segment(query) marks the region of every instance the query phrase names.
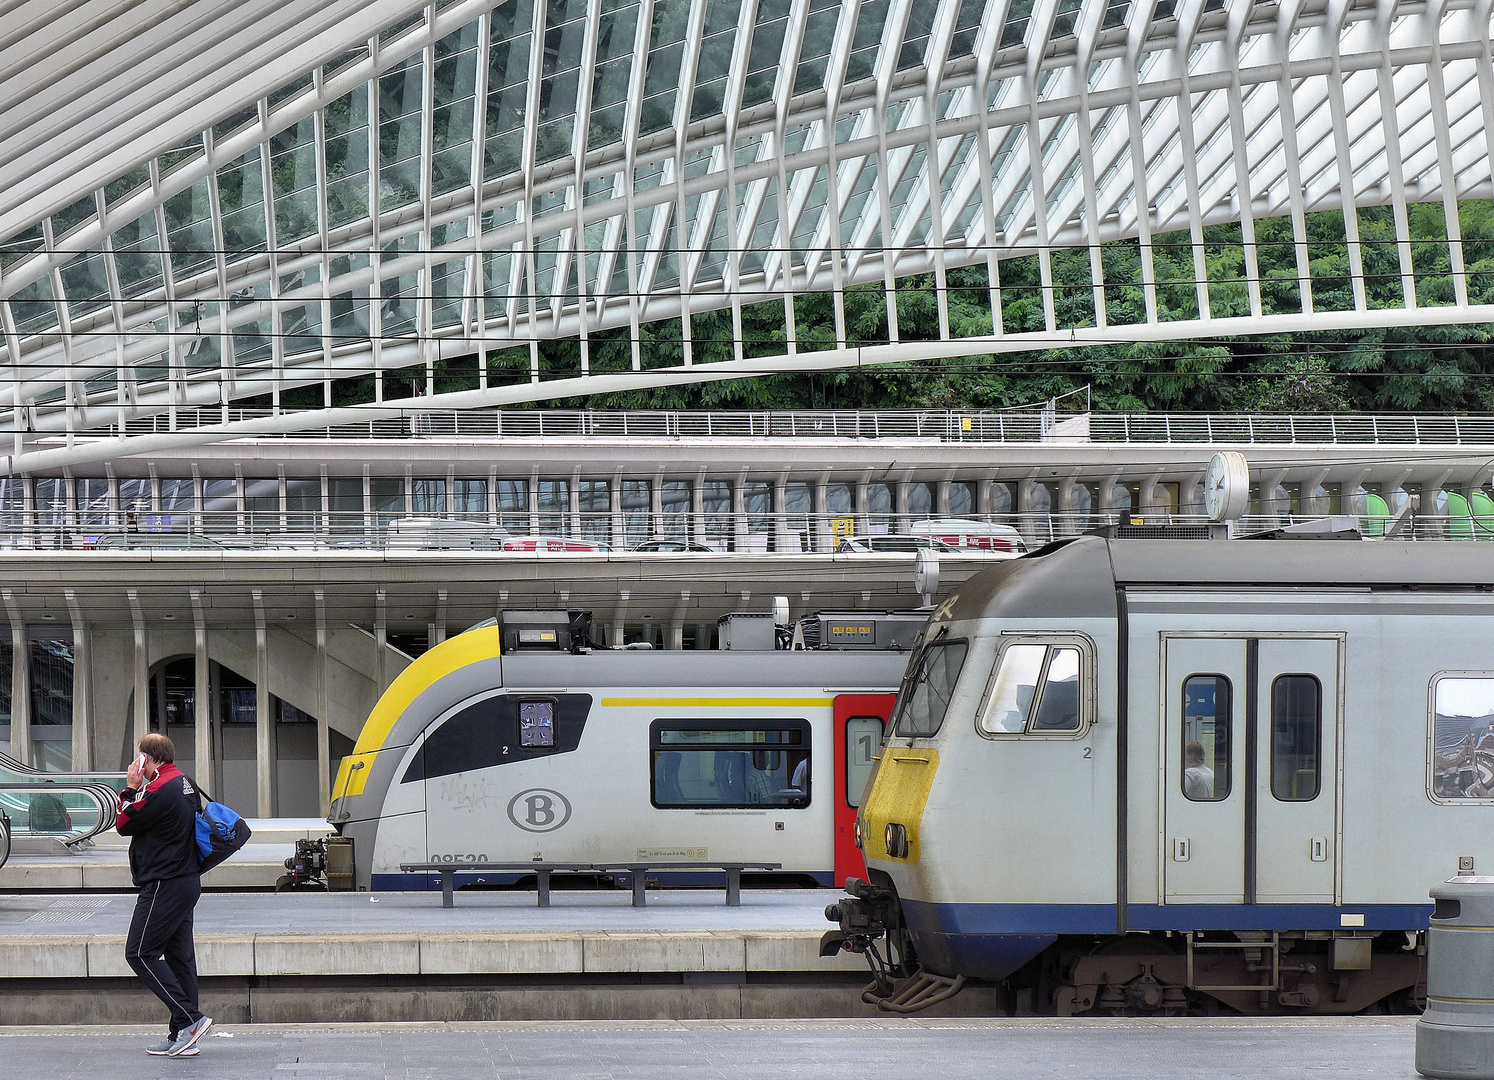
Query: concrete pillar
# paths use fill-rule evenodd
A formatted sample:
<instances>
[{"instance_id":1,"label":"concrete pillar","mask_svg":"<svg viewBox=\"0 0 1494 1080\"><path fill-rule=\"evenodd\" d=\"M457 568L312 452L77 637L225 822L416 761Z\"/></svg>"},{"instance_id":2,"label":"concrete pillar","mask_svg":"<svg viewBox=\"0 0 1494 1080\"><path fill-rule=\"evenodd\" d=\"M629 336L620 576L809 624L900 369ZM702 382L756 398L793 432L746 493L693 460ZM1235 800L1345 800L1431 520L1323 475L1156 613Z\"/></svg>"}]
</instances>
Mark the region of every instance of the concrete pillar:
<instances>
[{"instance_id":1,"label":"concrete pillar","mask_svg":"<svg viewBox=\"0 0 1494 1080\"><path fill-rule=\"evenodd\" d=\"M376 591L375 646L376 651L375 664L376 693L381 695L388 685L386 674L387 632L386 593L381 589Z\"/></svg>"},{"instance_id":2,"label":"concrete pillar","mask_svg":"<svg viewBox=\"0 0 1494 1080\"><path fill-rule=\"evenodd\" d=\"M73 635L73 645L72 742L71 759L73 771L87 771L93 768L92 684L91 671L91 642L89 628L83 617L74 590L68 589L65 594L70 613Z\"/></svg>"},{"instance_id":3,"label":"concrete pillar","mask_svg":"<svg viewBox=\"0 0 1494 1080\"><path fill-rule=\"evenodd\" d=\"M317 746L319 801L322 815L326 816L330 811L331 787L329 725L330 706L328 682L328 662L325 593L319 589L314 592L315 604L317 663ZM444 604L445 591L441 593Z\"/></svg>"},{"instance_id":4,"label":"concrete pillar","mask_svg":"<svg viewBox=\"0 0 1494 1080\"><path fill-rule=\"evenodd\" d=\"M133 665L134 686L133 695L133 734L132 751L149 731L149 661L146 628L137 592L129 589L128 596L132 617L134 642Z\"/></svg>"},{"instance_id":5,"label":"concrete pillar","mask_svg":"<svg viewBox=\"0 0 1494 1080\"><path fill-rule=\"evenodd\" d=\"M270 705L270 684L268 644L262 592L254 589L253 594L255 622L256 672L256 771L257 817L264 818L274 817L274 719Z\"/></svg>"},{"instance_id":6,"label":"concrete pillar","mask_svg":"<svg viewBox=\"0 0 1494 1080\"><path fill-rule=\"evenodd\" d=\"M24 764L30 764L31 756L29 661L25 622L11 590L3 590L3 598L10 624L12 647L10 755Z\"/></svg>"},{"instance_id":7,"label":"concrete pillar","mask_svg":"<svg viewBox=\"0 0 1494 1080\"><path fill-rule=\"evenodd\" d=\"M191 593L194 622L194 730L195 764L198 781L207 787L208 793L218 793L221 786L214 765L212 734L213 700L210 683L210 665L207 633L201 591L194 589Z\"/></svg>"}]
</instances>

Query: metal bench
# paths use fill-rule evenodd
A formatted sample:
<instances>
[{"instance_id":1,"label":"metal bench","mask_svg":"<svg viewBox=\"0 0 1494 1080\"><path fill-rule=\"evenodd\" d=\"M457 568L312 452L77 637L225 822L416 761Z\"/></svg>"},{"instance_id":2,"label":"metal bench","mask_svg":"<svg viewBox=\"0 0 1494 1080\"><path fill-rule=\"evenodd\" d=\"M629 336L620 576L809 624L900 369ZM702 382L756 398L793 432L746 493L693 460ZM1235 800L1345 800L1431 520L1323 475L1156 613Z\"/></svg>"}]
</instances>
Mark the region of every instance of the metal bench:
<instances>
[{"instance_id":1,"label":"metal bench","mask_svg":"<svg viewBox=\"0 0 1494 1080\"><path fill-rule=\"evenodd\" d=\"M442 907L454 908L454 875L459 872L535 873L537 880L538 907L550 907L550 877L553 872L576 872L593 870L592 864L533 861L522 862L403 863L399 865L402 873L440 871L442 878Z\"/></svg>"},{"instance_id":2,"label":"metal bench","mask_svg":"<svg viewBox=\"0 0 1494 1080\"><path fill-rule=\"evenodd\" d=\"M731 906L740 906L740 885L742 872L746 869L771 871L780 869L782 864L775 862L654 861L632 861L612 863L596 863L593 868L599 871L617 871L626 870L632 874L632 906L637 907L646 906L646 876L648 872L687 870L723 870L726 874L726 905Z\"/></svg>"}]
</instances>

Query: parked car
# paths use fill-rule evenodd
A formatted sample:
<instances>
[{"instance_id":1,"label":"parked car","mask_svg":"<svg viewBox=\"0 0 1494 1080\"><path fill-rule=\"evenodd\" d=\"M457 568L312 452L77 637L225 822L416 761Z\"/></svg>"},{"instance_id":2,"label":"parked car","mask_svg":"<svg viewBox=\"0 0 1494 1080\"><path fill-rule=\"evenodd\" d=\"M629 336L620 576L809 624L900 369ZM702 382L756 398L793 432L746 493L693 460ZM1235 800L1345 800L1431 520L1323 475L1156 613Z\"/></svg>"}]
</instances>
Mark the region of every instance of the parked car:
<instances>
[{"instance_id":1,"label":"parked car","mask_svg":"<svg viewBox=\"0 0 1494 1080\"><path fill-rule=\"evenodd\" d=\"M841 537L836 547L836 553L915 553L921 550L933 550L939 552L955 551L953 547L939 539L905 534L878 534Z\"/></svg>"},{"instance_id":2,"label":"parked car","mask_svg":"<svg viewBox=\"0 0 1494 1080\"><path fill-rule=\"evenodd\" d=\"M530 535L532 536L505 536L501 542L501 550L508 552L563 552L570 553L593 552L609 552L613 549L603 542L580 538Z\"/></svg>"},{"instance_id":3,"label":"parked car","mask_svg":"<svg viewBox=\"0 0 1494 1080\"><path fill-rule=\"evenodd\" d=\"M717 550L708 546L682 537L655 536L633 546L630 550L634 552L665 552L676 553L699 552L713 552Z\"/></svg>"},{"instance_id":4,"label":"parked car","mask_svg":"<svg viewBox=\"0 0 1494 1080\"><path fill-rule=\"evenodd\" d=\"M915 521L909 525L909 534L937 539L956 548L972 549L1016 555L1027 552L1028 548L1017 529L1012 526L962 518L947 518Z\"/></svg>"}]
</instances>

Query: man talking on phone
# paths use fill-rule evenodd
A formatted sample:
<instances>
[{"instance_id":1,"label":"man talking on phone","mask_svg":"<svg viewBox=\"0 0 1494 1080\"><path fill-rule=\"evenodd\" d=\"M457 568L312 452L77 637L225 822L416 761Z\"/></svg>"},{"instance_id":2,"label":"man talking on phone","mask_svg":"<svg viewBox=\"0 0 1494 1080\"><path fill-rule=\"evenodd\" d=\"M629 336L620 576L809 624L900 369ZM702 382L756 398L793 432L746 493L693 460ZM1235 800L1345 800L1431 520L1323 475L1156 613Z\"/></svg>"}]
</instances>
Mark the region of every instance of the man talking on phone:
<instances>
[{"instance_id":1,"label":"man talking on phone","mask_svg":"<svg viewBox=\"0 0 1494 1080\"><path fill-rule=\"evenodd\" d=\"M131 837L129 858L133 882L140 890L126 943L127 962L149 989L169 1008L170 1016L169 1038L146 1049L148 1054L160 1056L193 1056L200 1053L196 1045L214 1022L198 1008L198 990L193 933L193 910L200 894L200 858L196 840L197 792L189 779L174 765L174 745L164 734L150 733L139 741L139 754L129 767L115 825L121 835Z\"/></svg>"}]
</instances>

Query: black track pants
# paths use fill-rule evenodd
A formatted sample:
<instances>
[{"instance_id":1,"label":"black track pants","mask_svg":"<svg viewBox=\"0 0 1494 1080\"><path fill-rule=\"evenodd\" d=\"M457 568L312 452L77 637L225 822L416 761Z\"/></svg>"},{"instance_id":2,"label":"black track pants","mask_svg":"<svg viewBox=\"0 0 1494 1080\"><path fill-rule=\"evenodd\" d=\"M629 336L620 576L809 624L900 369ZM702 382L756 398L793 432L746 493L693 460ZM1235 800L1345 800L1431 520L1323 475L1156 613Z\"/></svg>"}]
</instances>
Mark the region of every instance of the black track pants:
<instances>
[{"instance_id":1,"label":"black track pants","mask_svg":"<svg viewBox=\"0 0 1494 1080\"><path fill-rule=\"evenodd\" d=\"M193 910L200 894L200 876L194 874L166 880L149 882L142 886L133 915L126 943L127 962L144 983L171 1010L170 1031L172 1037L199 1019L197 974L193 938Z\"/></svg>"}]
</instances>

